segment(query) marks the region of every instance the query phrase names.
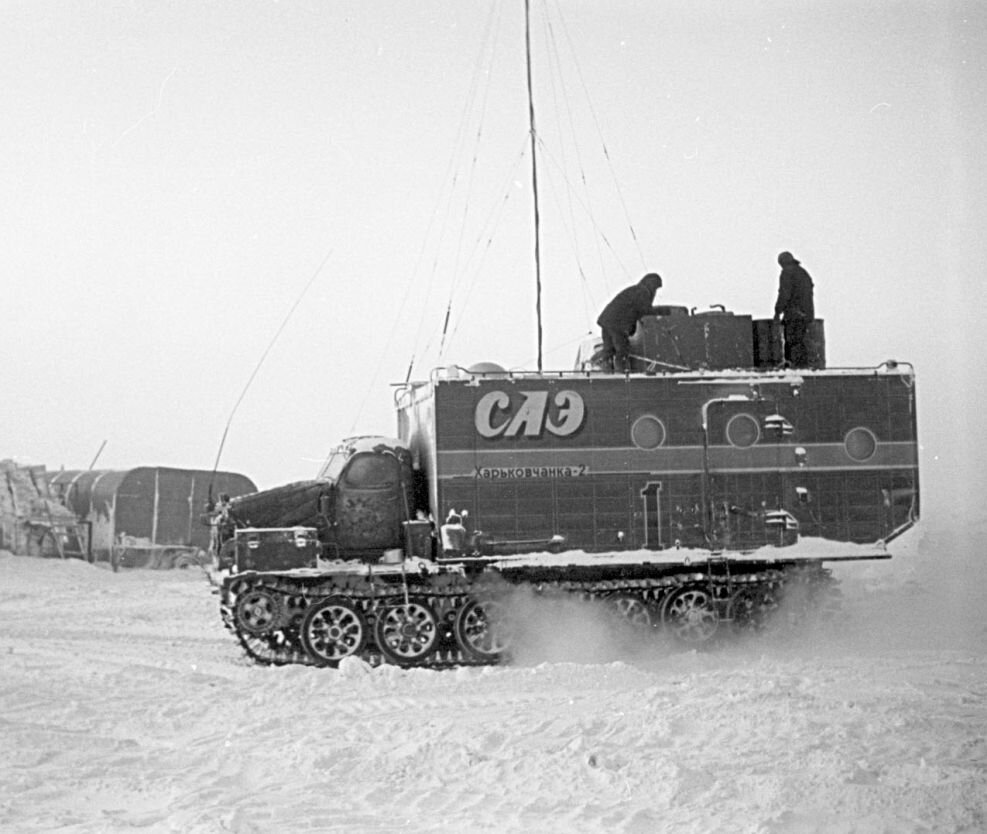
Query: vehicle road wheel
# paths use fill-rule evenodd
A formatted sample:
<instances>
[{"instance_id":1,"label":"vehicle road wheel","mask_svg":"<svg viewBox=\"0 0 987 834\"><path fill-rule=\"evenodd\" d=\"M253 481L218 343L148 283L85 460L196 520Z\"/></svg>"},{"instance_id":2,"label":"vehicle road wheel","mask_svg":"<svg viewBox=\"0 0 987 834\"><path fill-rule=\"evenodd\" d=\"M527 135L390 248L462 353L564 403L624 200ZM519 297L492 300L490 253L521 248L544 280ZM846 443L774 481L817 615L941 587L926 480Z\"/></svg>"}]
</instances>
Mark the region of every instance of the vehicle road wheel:
<instances>
[{"instance_id":1,"label":"vehicle road wheel","mask_svg":"<svg viewBox=\"0 0 987 834\"><path fill-rule=\"evenodd\" d=\"M439 640L440 632L437 616L431 606L421 601L411 601L406 604L383 608L377 614L374 637L378 647L386 659L392 663L400 665L415 665L425 660L434 650Z\"/></svg>"},{"instance_id":2,"label":"vehicle road wheel","mask_svg":"<svg viewBox=\"0 0 987 834\"><path fill-rule=\"evenodd\" d=\"M261 635L269 633L276 628L280 615L280 606L276 597L268 592L260 590L252 590L237 599L235 610L237 624L243 631L252 635Z\"/></svg>"},{"instance_id":3,"label":"vehicle road wheel","mask_svg":"<svg viewBox=\"0 0 987 834\"><path fill-rule=\"evenodd\" d=\"M637 629L645 630L651 628L653 624L651 614L646 604L635 596L621 594L607 599L611 610L619 622L629 625Z\"/></svg>"},{"instance_id":4,"label":"vehicle road wheel","mask_svg":"<svg viewBox=\"0 0 987 834\"><path fill-rule=\"evenodd\" d=\"M481 601L476 599L471 599L458 612L454 625L454 631L457 642L466 654L479 661L496 664L513 645L515 635L510 626L503 604L494 600Z\"/></svg>"},{"instance_id":5,"label":"vehicle road wheel","mask_svg":"<svg viewBox=\"0 0 987 834\"><path fill-rule=\"evenodd\" d=\"M728 613L728 618L731 622L734 631L741 634L754 634L765 630L778 606L778 602L770 588L754 586L740 587L730 598Z\"/></svg>"},{"instance_id":6,"label":"vehicle road wheel","mask_svg":"<svg viewBox=\"0 0 987 834\"><path fill-rule=\"evenodd\" d=\"M194 555L185 553L177 556L174 561L173 565L174 569L184 570L187 569L200 566L200 560Z\"/></svg>"},{"instance_id":7,"label":"vehicle road wheel","mask_svg":"<svg viewBox=\"0 0 987 834\"><path fill-rule=\"evenodd\" d=\"M331 597L308 608L301 622L300 639L304 650L316 664L335 667L344 658L359 654L367 643L368 627L360 611L350 602L340 597Z\"/></svg>"},{"instance_id":8,"label":"vehicle road wheel","mask_svg":"<svg viewBox=\"0 0 987 834\"><path fill-rule=\"evenodd\" d=\"M701 585L686 585L671 592L666 598L662 608L661 617L663 626L680 642L687 645L698 645L709 641L718 630L719 618L713 598L708 588Z\"/></svg>"}]
</instances>

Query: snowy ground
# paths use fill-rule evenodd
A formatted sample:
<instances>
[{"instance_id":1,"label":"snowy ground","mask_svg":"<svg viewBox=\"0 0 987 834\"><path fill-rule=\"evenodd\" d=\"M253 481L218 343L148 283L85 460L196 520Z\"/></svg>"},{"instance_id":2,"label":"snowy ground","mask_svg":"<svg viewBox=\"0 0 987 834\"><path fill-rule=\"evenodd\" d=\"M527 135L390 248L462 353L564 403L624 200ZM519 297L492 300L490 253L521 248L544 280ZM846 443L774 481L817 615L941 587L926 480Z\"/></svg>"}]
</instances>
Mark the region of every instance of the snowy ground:
<instances>
[{"instance_id":1,"label":"snowy ground","mask_svg":"<svg viewBox=\"0 0 987 834\"><path fill-rule=\"evenodd\" d=\"M891 562L842 566L845 620L825 631L693 653L657 642L630 655L577 609L556 610L557 623L511 667L433 671L367 668L355 662L338 670L253 667L220 623L216 596L200 572L111 571L85 564L0 555L0 830L7 832L573 831L656 832L978 832L987 830L987 632L982 605L987 572L970 547L985 531L958 535L924 530Z\"/></svg>"}]
</instances>

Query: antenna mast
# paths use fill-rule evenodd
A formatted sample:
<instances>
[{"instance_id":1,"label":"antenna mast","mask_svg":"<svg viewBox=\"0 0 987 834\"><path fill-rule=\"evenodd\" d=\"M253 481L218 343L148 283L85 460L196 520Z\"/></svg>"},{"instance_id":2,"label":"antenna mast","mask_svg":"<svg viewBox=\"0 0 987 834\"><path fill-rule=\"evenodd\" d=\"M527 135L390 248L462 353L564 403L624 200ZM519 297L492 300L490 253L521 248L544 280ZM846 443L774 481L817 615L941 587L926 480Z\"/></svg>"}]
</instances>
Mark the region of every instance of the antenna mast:
<instances>
[{"instance_id":1,"label":"antenna mast","mask_svg":"<svg viewBox=\"0 0 987 834\"><path fill-rule=\"evenodd\" d=\"M529 123L530 140L531 144L533 195L535 243L536 299L537 336L538 347L537 352L537 371L542 372L542 339L540 247L539 237L540 233L537 170L535 117L533 99L530 30L530 0L525 0L525 34Z\"/></svg>"}]
</instances>

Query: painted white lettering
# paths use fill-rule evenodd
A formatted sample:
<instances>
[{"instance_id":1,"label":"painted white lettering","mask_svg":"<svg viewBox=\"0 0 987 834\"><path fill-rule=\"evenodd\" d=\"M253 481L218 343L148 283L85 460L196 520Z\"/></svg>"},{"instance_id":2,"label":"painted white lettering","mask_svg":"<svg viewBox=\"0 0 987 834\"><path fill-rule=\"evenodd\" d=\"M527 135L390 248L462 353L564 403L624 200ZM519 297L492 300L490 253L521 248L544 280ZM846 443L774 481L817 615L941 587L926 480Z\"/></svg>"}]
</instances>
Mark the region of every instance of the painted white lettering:
<instances>
[{"instance_id":1,"label":"painted white lettering","mask_svg":"<svg viewBox=\"0 0 987 834\"><path fill-rule=\"evenodd\" d=\"M507 436L516 436L521 433L528 437L538 437L541 433L545 414L548 395L548 391L537 391L533 392L522 392L524 401L505 431Z\"/></svg>"},{"instance_id":2,"label":"painted white lettering","mask_svg":"<svg viewBox=\"0 0 987 834\"><path fill-rule=\"evenodd\" d=\"M499 426L493 426L494 410L505 411L509 405L510 400L507 394L501 391L492 391L481 398L476 407L475 414L475 426L478 433L482 436L488 438L493 438L502 434L508 425L508 420L503 421Z\"/></svg>"},{"instance_id":3,"label":"painted white lettering","mask_svg":"<svg viewBox=\"0 0 987 834\"><path fill-rule=\"evenodd\" d=\"M515 403L505 391L491 391L481 397L476 406L474 420L477 433L485 438L510 437L522 436L532 438L540 437L545 430L556 436L563 437L574 434L581 426L585 418L585 402L579 393L570 389L557 392L552 401L557 413L554 420L549 412L548 403L549 391L522 391L518 393L523 399L514 411Z\"/></svg>"},{"instance_id":4,"label":"painted white lettering","mask_svg":"<svg viewBox=\"0 0 987 834\"><path fill-rule=\"evenodd\" d=\"M568 436L575 432L582 424L585 414L585 405L583 399L576 391L564 390L556 394L554 401L559 408L558 414L560 421L557 425L550 420L545 424L549 431L558 436Z\"/></svg>"}]
</instances>

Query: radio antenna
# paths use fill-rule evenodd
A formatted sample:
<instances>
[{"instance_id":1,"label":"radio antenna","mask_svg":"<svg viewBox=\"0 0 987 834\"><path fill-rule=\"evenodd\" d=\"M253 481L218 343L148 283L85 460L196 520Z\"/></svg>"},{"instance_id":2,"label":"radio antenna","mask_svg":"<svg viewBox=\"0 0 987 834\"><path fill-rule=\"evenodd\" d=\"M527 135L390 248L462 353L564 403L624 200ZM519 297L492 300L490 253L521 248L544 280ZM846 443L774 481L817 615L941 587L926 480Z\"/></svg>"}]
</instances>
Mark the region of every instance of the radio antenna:
<instances>
[{"instance_id":1,"label":"radio antenna","mask_svg":"<svg viewBox=\"0 0 987 834\"><path fill-rule=\"evenodd\" d=\"M223 431L212 472L209 485L208 498L210 505L213 501L213 484L227 436L236 412L265 360L296 309L311 286L322 271L332 254L332 250L330 250L301 291L254 368L230 413Z\"/></svg>"},{"instance_id":2,"label":"radio antenna","mask_svg":"<svg viewBox=\"0 0 987 834\"><path fill-rule=\"evenodd\" d=\"M537 134L535 126L535 116L532 86L532 72L530 26L530 0L525 0L525 37L529 127L531 150L531 165L534 225L534 250L536 281L537 356L537 371L541 372L543 367L542 356L542 318L541 299L542 293L540 247L540 225L537 168Z\"/></svg>"}]
</instances>

